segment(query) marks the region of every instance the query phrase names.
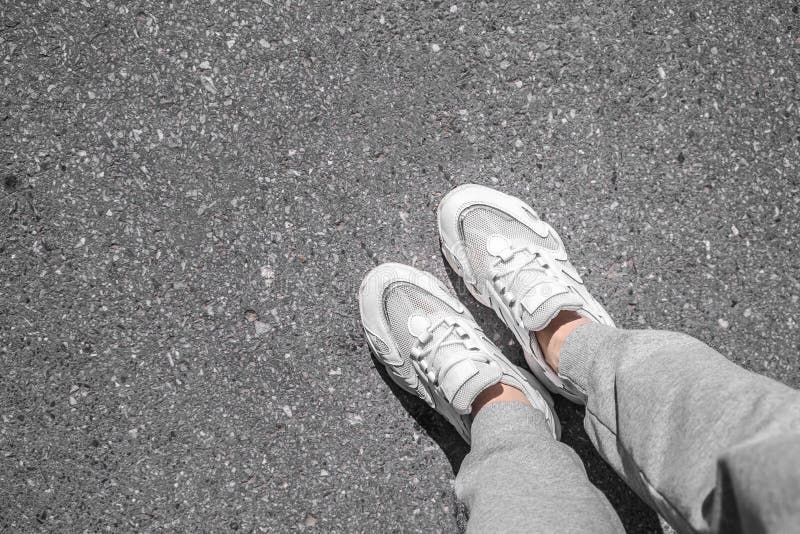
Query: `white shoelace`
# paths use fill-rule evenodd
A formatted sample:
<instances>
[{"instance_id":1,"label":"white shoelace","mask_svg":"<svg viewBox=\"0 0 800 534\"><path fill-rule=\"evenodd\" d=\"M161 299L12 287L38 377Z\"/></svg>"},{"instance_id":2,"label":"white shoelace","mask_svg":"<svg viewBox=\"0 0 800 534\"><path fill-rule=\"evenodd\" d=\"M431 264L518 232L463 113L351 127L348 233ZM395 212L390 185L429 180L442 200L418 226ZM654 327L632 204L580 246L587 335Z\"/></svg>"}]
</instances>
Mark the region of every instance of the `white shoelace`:
<instances>
[{"instance_id":1,"label":"white shoelace","mask_svg":"<svg viewBox=\"0 0 800 534\"><path fill-rule=\"evenodd\" d=\"M490 363L490 361L473 341L463 327L450 318L445 317L430 325L427 329L425 337L419 340L411 350L411 357L419 362L422 369L433 384L438 385L439 376L445 375L453 366L462 361L464 357L482 363ZM453 357L442 359L441 354L442 348L460 346L467 352L461 357ZM435 333L443 325L448 325L443 335L430 345ZM455 333L455 338L449 339ZM429 363L428 356L432 357Z\"/></svg>"},{"instance_id":2,"label":"white shoelace","mask_svg":"<svg viewBox=\"0 0 800 534\"><path fill-rule=\"evenodd\" d=\"M544 255L527 247L509 247L503 251L493 264L493 270L497 273L492 275L492 282L496 284L500 293L505 293L510 289L513 293L513 297L509 303L509 305L515 301L523 298L532 287L526 289L523 294L516 294L514 284L522 273L526 271L531 272L542 273L549 277L549 270L551 267ZM521 252L529 254L529 258L521 262L514 268L507 267L503 270L503 266L507 264Z\"/></svg>"}]
</instances>

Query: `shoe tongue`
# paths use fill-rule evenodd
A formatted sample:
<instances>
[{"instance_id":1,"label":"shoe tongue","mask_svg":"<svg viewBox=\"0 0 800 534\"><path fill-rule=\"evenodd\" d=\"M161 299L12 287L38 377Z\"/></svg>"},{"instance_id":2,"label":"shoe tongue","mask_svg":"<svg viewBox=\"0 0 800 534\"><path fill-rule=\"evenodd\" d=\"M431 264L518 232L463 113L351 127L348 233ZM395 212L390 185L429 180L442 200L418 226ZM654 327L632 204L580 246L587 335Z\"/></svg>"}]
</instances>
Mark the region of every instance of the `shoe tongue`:
<instances>
[{"instance_id":1,"label":"shoe tongue","mask_svg":"<svg viewBox=\"0 0 800 534\"><path fill-rule=\"evenodd\" d=\"M503 374L499 367L470 359L464 358L448 370L444 377L440 377L439 384L446 398L459 414L468 414L471 410L471 406L476 397L486 388L499 382Z\"/></svg>"},{"instance_id":2,"label":"shoe tongue","mask_svg":"<svg viewBox=\"0 0 800 534\"><path fill-rule=\"evenodd\" d=\"M475 353L459 343L455 343L440 347L438 357L439 365L443 365L449 361L458 361L443 374L439 376L439 385L448 402L450 402L459 414L470 414L472 403L479 393L488 387L499 382L503 374L499 367L473 359ZM458 333L454 331L441 340L445 344L452 341L461 341ZM439 332L434 333L434 340L438 339Z\"/></svg>"},{"instance_id":3,"label":"shoe tongue","mask_svg":"<svg viewBox=\"0 0 800 534\"><path fill-rule=\"evenodd\" d=\"M477 353L467 347L475 345L472 340L460 337L465 333L441 325L431 331L431 321L429 317L421 316L410 316L408 323L408 329L411 334L421 339L429 332L433 337L428 342L440 345L437 354L437 365L440 369L447 368L438 378L438 384L447 401L452 405L457 413L464 415L471 413L473 400L486 388L500 382L504 375L500 367L474 359ZM451 367L450 362L455 362Z\"/></svg>"},{"instance_id":4,"label":"shoe tongue","mask_svg":"<svg viewBox=\"0 0 800 534\"><path fill-rule=\"evenodd\" d=\"M560 311L566 309L576 310L581 309L584 303L580 297L554 278L545 276L540 272L536 272L536 265L526 265L516 277L513 284L509 289L516 297L521 299L523 324L527 330L536 331L543 329L555 316ZM505 263L504 272L509 273L529 262L531 258L529 253L522 251ZM499 240L493 245L497 250L501 250L501 244ZM508 240L504 244L509 245Z\"/></svg>"},{"instance_id":5,"label":"shoe tongue","mask_svg":"<svg viewBox=\"0 0 800 534\"><path fill-rule=\"evenodd\" d=\"M583 302L578 295L557 282L541 281L523 296L521 301L523 325L527 331L541 331L561 310L580 310L583 306Z\"/></svg>"}]
</instances>

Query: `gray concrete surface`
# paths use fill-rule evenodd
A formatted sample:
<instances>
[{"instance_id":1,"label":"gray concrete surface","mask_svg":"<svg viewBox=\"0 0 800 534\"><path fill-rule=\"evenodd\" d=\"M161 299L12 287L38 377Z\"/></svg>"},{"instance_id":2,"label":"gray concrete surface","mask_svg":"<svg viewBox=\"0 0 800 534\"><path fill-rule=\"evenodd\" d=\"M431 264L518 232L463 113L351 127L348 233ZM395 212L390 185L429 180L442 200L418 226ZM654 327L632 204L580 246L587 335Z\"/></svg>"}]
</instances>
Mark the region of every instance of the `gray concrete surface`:
<instances>
[{"instance_id":1,"label":"gray concrete surface","mask_svg":"<svg viewBox=\"0 0 800 534\"><path fill-rule=\"evenodd\" d=\"M453 498L452 480L466 449L440 418L405 396L397 397L374 367L358 325L355 295L361 276L379 261L406 261L447 279L434 228L436 203L453 185L473 180L525 198L559 230L588 284L623 326L677 329L698 336L749 369L800 387L799 347L800 19L795 1L706 1L313 2L300 0L156 1L6 1L0 3L0 530L10 532L289 532L453 532L464 526L466 514ZM579 409L559 402L566 438L585 458L590 477L608 494L630 532L661 532L660 522L593 453L581 430ZM455 280L457 290L511 357L521 356L497 320L471 300Z\"/></svg>"}]
</instances>

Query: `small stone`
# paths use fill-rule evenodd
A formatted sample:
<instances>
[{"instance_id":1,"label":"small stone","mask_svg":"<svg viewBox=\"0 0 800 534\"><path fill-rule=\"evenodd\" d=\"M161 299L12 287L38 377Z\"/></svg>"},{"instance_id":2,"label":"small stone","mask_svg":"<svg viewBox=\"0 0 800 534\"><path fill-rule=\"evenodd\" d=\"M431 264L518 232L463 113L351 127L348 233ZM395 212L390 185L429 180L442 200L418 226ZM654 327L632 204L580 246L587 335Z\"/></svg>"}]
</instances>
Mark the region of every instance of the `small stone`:
<instances>
[{"instance_id":1,"label":"small stone","mask_svg":"<svg viewBox=\"0 0 800 534\"><path fill-rule=\"evenodd\" d=\"M456 5L451 5L449 9L450 13L456 13L458 10L458 6Z\"/></svg>"},{"instance_id":2,"label":"small stone","mask_svg":"<svg viewBox=\"0 0 800 534\"><path fill-rule=\"evenodd\" d=\"M734 225L731 226L731 231L734 237L739 236L739 232L738 228Z\"/></svg>"},{"instance_id":3,"label":"small stone","mask_svg":"<svg viewBox=\"0 0 800 534\"><path fill-rule=\"evenodd\" d=\"M272 328L269 324L256 320L255 322L254 320L255 334L258 338L259 337L267 333L271 332Z\"/></svg>"},{"instance_id":4,"label":"small stone","mask_svg":"<svg viewBox=\"0 0 800 534\"><path fill-rule=\"evenodd\" d=\"M249 322L254 322L258 320L258 313L251 309L249 309L244 312L245 319Z\"/></svg>"},{"instance_id":5,"label":"small stone","mask_svg":"<svg viewBox=\"0 0 800 534\"><path fill-rule=\"evenodd\" d=\"M348 417L348 422L352 425L356 425L361 424L363 423L363 419L360 415L354 414L350 414Z\"/></svg>"},{"instance_id":6,"label":"small stone","mask_svg":"<svg viewBox=\"0 0 800 534\"><path fill-rule=\"evenodd\" d=\"M747 318L751 317L752 313L752 310L749 308L747 308L744 312L743 314L745 318Z\"/></svg>"},{"instance_id":7,"label":"small stone","mask_svg":"<svg viewBox=\"0 0 800 534\"><path fill-rule=\"evenodd\" d=\"M431 50L435 53L439 53L441 49L440 45L434 43L434 44L431 45Z\"/></svg>"},{"instance_id":8,"label":"small stone","mask_svg":"<svg viewBox=\"0 0 800 534\"><path fill-rule=\"evenodd\" d=\"M519 149L523 147L524 145L523 141L520 139L516 139L514 144L517 149Z\"/></svg>"},{"instance_id":9,"label":"small stone","mask_svg":"<svg viewBox=\"0 0 800 534\"><path fill-rule=\"evenodd\" d=\"M510 63L508 60L502 60L500 63L500 68L503 70L505 70L509 68L511 64Z\"/></svg>"},{"instance_id":10,"label":"small stone","mask_svg":"<svg viewBox=\"0 0 800 534\"><path fill-rule=\"evenodd\" d=\"M133 439L137 438L138 434L138 430L137 428L133 428L128 431L128 435Z\"/></svg>"},{"instance_id":11,"label":"small stone","mask_svg":"<svg viewBox=\"0 0 800 534\"><path fill-rule=\"evenodd\" d=\"M210 77L202 76L201 78L201 82L204 88L209 92L213 94L217 94L217 90L213 81Z\"/></svg>"},{"instance_id":12,"label":"small stone","mask_svg":"<svg viewBox=\"0 0 800 534\"><path fill-rule=\"evenodd\" d=\"M284 405L282 408L283 411L287 417L291 418L293 414L291 409L288 405Z\"/></svg>"},{"instance_id":13,"label":"small stone","mask_svg":"<svg viewBox=\"0 0 800 534\"><path fill-rule=\"evenodd\" d=\"M199 68L202 70L207 70L211 69L211 66L209 62L207 61L203 61L199 64Z\"/></svg>"},{"instance_id":14,"label":"small stone","mask_svg":"<svg viewBox=\"0 0 800 534\"><path fill-rule=\"evenodd\" d=\"M264 280L266 287L271 287L275 278L275 274L273 270L268 266L262 266L260 270L261 275Z\"/></svg>"},{"instance_id":15,"label":"small stone","mask_svg":"<svg viewBox=\"0 0 800 534\"><path fill-rule=\"evenodd\" d=\"M317 520L314 516L308 515L310 516L307 516L304 523L306 527L312 527L316 525L317 524Z\"/></svg>"},{"instance_id":16,"label":"small stone","mask_svg":"<svg viewBox=\"0 0 800 534\"><path fill-rule=\"evenodd\" d=\"M658 72L659 76L662 80L665 79L666 79L667 75L663 67L659 66L658 68Z\"/></svg>"},{"instance_id":17,"label":"small stone","mask_svg":"<svg viewBox=\"0 0 800 534\"><path fill-rule=\"evenodd\" d=\"M728 329L730 325L728 321L723 318L719 318L718 321L719 326L723 329Z\"/></svg>"}]
</instances>

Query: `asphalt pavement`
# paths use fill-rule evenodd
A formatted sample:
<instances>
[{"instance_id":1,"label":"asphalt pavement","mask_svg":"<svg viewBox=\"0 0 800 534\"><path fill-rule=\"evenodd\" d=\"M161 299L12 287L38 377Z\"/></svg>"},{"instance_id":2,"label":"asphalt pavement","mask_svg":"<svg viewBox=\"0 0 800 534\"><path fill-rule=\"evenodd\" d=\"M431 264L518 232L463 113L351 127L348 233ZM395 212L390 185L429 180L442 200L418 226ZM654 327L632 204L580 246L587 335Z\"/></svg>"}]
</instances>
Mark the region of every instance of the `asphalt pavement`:
<instances>
[{"instance_id":1,"label":"asphalt pavement","mask_svg":"<svg viewBox=\"0 0 800 534\"><path fill-rule=\"evenodd\" d=\"M382 261L402 261L433 272L456 290L487 331L515 361L522 354L498 319L478 305L444 266L435 227L435 207L447 190L466 181L485 184L526 199L560 234L588 286L622 327L676 329L698 337L748 369L800 387L800 256L800 18L796 1L687 1L317 2L301 0L95 1L1 1L0 7L0 532L458 532L468 517L453 495L453 480L467 449L441 418L385 382L369 354L358 321L356 292L363 274ZM566 442L578 448L591 479L607 494L630 533L669 532L592 450L582 428L579 408L558 402Z\"/></svg>"}]
</instances>

